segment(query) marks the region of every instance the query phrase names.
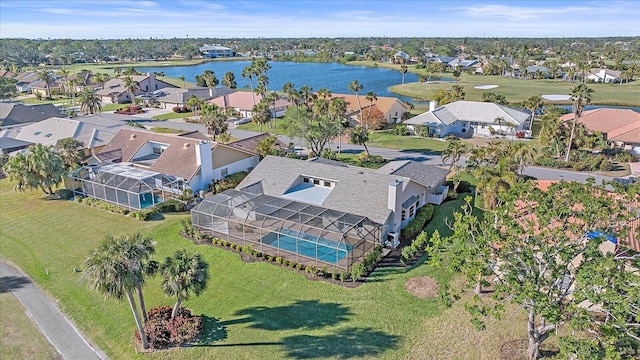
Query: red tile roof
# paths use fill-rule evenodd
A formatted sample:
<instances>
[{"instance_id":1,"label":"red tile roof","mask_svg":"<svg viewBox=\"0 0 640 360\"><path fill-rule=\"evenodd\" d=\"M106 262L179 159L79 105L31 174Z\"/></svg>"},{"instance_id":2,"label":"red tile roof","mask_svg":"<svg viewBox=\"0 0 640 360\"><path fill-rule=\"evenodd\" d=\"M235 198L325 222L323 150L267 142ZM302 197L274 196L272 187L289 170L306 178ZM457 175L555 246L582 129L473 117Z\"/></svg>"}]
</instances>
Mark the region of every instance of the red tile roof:
<instances>
[{"instance_id":1,"label":"red tile roof","mask_svg":"<svg viewBox=\"0 0 640 360\"><path fill-rule=\"evenodd\" d=\"M619 135L615 132L632 124L637 124L628 129L627 132L640 126L640 113L627 109L598 108L593 110L584 111L578 121L591 131L599 131L608 135L608 140L612 140L612 134ZM560 119L563 121L569 121L574 119L574 113L564 114Z\"/></svg>"}]
</instances>

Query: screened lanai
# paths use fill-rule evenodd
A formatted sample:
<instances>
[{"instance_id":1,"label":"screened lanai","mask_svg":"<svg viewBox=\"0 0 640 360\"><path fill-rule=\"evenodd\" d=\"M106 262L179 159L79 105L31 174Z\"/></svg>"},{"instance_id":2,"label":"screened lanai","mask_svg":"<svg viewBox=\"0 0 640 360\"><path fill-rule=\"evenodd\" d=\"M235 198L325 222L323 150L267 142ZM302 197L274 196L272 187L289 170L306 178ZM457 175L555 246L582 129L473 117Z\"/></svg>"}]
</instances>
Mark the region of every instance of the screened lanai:
<instances>
[{"instance_id":1,"label":"screened lanai","mask_svg":"<svg viewBox=\"0 0 640 360\"><path fill-rule=\"evenodd\" d=\"M180 195L184 188L184 180L175 177L143 169L136 168L124 163L116 163L102 166L84 166L76 170L67 178L66 187L74 192L75 196L82 196L94 198L111 203L133 210L144 209Z\"/></svg>"},{"instance_id":2,"label":"screened lanai","mask_svg":"<svg viewBox=\"0 0 640 360\"><path fill-rule=\"evenodd\" d=\"M252 245L255 250L273 256L280 256L304 265L323 266L346 270L355 262L362 261L364 257L380 240L381 233L380 226L366 217L343 212L282 198L231 189L203 200L200 204L191 210L192 224L205 233L241 245Z\"/></svg>"}]
</instances>

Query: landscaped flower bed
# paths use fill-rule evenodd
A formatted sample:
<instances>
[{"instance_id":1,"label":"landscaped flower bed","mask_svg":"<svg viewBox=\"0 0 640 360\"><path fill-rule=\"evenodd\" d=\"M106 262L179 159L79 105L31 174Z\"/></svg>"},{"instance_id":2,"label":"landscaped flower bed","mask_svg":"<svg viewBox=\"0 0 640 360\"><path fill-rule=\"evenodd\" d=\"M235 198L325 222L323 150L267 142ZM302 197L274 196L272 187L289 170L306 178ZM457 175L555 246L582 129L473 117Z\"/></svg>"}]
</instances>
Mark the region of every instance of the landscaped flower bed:
<instances>
[{"instance_id":1,"label":"landscaped flower bed","mask_svg":"<svg viewBox=\"0 0 640 360\"><path fill-rule=\"evenodd\" d=\"M115 114L132 115L143 113L144 111L140 106L136 105L131 105L123 108L119 109L114 112Z\"/></svg>"}]
</instances>

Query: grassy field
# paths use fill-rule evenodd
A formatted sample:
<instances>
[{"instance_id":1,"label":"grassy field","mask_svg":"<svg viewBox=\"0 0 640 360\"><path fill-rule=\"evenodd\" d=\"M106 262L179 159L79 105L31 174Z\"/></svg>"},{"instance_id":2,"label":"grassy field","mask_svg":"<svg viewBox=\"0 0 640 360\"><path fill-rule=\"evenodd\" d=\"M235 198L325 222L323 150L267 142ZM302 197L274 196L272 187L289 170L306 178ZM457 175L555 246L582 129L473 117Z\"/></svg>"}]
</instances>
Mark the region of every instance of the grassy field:
<instances>
[{"instance_id":1,"label":"grassy field","mask_svg":"<svg viewBox=\"0 0 640 360\"><path fill-rule=\"evenodd\" d=\"M54 348L37 328L31 319L26 315L24 307L20 303L11 293L0 290L0 358L4 360L20 360L25 359L42 360L63 359Z\"/></svg>"},{"instance_id":2,"label":"grassy field","mask_svg":"<svg viewBox=\"0 0 640 360\"><path fill-rule=\"evenodd\" d=\"M150 235L158 242L156 258L160 260L180 247L200 251L210 264L211 279L207 290L201 297L184 302L186 306L207 317L207 340L200 346L147 355L146 358L212 358L276 359L287 358L365 358L404 359L411 345L407 340L407 335L418 331L422 323L443 311L435 299L422 300L409 295L404 289L404 282L411 276L428 275L447 283L453 275L424 265L411 269L398 269L376 272L368 282L354 289L350 289L319 281L309 281L304 276L264 263L243 263L237 254L207 246L197 246L177 235L180 216L168 216L162 221L140 222L67 201L46 200L38 193L15 193L10 183L0 180L0 210L2 214L0 256L18 265L52 296L59 300L59 306L111 359L143 358L135 354L131 338L135 327L126 303L103 299L99 294L88 291L73 268L81 268L85 257L105 235L139 231ZM148 307L173 303L160 292L159 279L151 279L145 289Z\"/></svg>"}]
</instances>

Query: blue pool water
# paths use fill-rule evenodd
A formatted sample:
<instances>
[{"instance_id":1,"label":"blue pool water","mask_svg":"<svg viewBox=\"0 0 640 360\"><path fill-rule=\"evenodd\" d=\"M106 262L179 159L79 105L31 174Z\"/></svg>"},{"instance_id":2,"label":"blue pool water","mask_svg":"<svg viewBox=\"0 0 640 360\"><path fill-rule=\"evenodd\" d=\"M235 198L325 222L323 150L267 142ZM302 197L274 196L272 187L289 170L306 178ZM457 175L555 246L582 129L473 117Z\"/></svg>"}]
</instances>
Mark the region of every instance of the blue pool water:
<instances>
[{"instance_id":1,"label":"blue pool water","mask_svg":"<svg viewBox=\"0 0 640 360\"><path fill-rule=\"evenodd\" d=\"M316 244L315 237L302 232L298 236L303 239L299 239L294 236L286 235L288 233L293 235L294 231L287 229L283 229L280 234L276 233L271 233L263 237L261 241L265 244L288 251L312 258L316 258L319 260L327 263L336 264L342 259L346 257L351 250L351 245L341 244L329 239L319 238ZM305 238L313 241L304 241ZM278 234L279 236L279 244L278 241Z\"/></svg>"}]
</instances>

